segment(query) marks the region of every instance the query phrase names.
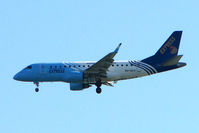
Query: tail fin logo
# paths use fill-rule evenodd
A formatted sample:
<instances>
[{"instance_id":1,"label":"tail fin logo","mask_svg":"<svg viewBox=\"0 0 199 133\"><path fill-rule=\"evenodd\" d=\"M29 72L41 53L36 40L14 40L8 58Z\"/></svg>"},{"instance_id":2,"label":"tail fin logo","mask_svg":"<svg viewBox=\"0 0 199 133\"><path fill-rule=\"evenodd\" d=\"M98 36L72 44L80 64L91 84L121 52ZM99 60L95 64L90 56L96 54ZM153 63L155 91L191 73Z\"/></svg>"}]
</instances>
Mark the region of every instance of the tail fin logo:
<instances>
[{"instance_id":1,"label":"tail fin logo","mask_svg":"<svg viewBox=\"0 0 199 133\"><path fill-rule=\"evenodd\" d=\"M175 39L173 36L172 36L160 50L160 53L163 54L164 54L169 47L174 43ZM175 53L175 51L178 52L175 50L171 50L171 53ZM175 47L171 48L174 49L174 48ZM177 49L177 48L176 47L176 49Z\"/></svg>"},{"instance_id":2,"label":"tail fin logo","mask_svg":"<svg viewBox=\"0 0 199 133\"><path fill-rule=\"evenodd\" d=\"M172 46L170 46L170 53L172 54L176 54L178 50L176 47Z\"/></svg>"}]
</instances>

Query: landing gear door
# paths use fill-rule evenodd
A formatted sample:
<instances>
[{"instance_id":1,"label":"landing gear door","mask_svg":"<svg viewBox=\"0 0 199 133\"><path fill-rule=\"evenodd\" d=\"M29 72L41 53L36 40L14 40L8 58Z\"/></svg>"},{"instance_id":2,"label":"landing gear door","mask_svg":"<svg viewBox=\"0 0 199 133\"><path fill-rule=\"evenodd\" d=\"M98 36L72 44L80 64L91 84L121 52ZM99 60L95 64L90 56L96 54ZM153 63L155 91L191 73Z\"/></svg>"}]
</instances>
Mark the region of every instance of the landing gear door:
<instances>
[{"instance_id":1,"label":"landing gear door","mask_svg":"<svg viewBox=\"0 0 199 133\"><path fill-rule=\"evenodd\" d=\"M46 65L45 64L41 64L40 67L40 72L41 74L45 74L46 72Z\"/></svg>"}]
</instances>

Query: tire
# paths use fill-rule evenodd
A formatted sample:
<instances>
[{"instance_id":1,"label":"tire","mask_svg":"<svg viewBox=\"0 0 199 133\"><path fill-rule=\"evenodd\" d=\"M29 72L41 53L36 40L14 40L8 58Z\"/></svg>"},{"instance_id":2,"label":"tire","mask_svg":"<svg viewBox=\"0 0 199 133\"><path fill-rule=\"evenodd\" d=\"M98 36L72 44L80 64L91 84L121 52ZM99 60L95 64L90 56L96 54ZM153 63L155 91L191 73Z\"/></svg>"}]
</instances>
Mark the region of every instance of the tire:
<instances>
[{"instance_id":1,"label":"tire","mask_svg":"<svg viewBox=\"0 0 199 133\"><path fill-rule=\"evenodd\" d=\"M101 88L97 88L96 91L97 94L99 94L103 91L102 90Z\"/></svg>"},{"instance_id":2,"label":"tire","mask_svg":"<svg viewBox=\"0 0 199 133\"><path fill-rule=\"evenodd\" d=\"M39 92L39 88L37 88L36 87L35 92Z\"/></svg>"}]
</instances>

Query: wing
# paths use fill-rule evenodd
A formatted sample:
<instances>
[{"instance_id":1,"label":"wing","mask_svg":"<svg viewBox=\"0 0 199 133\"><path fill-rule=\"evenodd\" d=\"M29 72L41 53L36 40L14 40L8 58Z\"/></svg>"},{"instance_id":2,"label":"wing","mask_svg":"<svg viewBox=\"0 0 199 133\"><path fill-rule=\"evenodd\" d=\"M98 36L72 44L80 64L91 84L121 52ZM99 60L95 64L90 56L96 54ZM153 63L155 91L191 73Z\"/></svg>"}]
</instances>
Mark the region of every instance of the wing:
<instances>
[{"instance_id":1,"label":"wing","mask_svg":"<svg viewBox=\"0 0 199 133\"><path fill-rule=\"evenodd\" d=\"M106 73L108 69L111 65L113 63L114 59L113 59L114 57L117 53L121 45L121 42L116 49L112 52L108 54L104 57L94 64L89 68L84 71L84 73L91 74L95 74L95 76L104 77L106 77Z\"/></svg>"}]
</instances>

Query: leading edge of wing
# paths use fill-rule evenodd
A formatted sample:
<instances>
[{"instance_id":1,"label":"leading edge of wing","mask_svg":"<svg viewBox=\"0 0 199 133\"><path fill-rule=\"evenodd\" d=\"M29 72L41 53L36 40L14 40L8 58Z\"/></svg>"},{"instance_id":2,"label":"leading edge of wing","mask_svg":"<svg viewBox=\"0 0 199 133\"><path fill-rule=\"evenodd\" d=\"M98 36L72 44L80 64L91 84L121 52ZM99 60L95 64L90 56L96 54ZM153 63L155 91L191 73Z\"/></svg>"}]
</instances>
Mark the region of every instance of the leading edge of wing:
<instances>
[{"instance_id":1,"label":"leading edge of wing","mask_svg":"<svg viewBox=\"0 0 199 133\"><path fill-rule=\"evenodd\" d=\"M117 48L116 48L114 52L117 53L119 51L120 47L122 44L123 43L120 43Z\"/></svg>"},{"instance_id":2,"label":"leading edge of wing","mask_svg":"<svg viewBox=\"0 0 199 133\"><path fill-rule=\"evenodd\" d=\"M114 51L108 54L101 59L90 67L90 68L87 69L83 72L94 73L103 73L105 74L108 69L113 62L114 60L113 58L117 53L118 52L120 47L122 43L120 43Z\"/></svg>"}]
</instances>

